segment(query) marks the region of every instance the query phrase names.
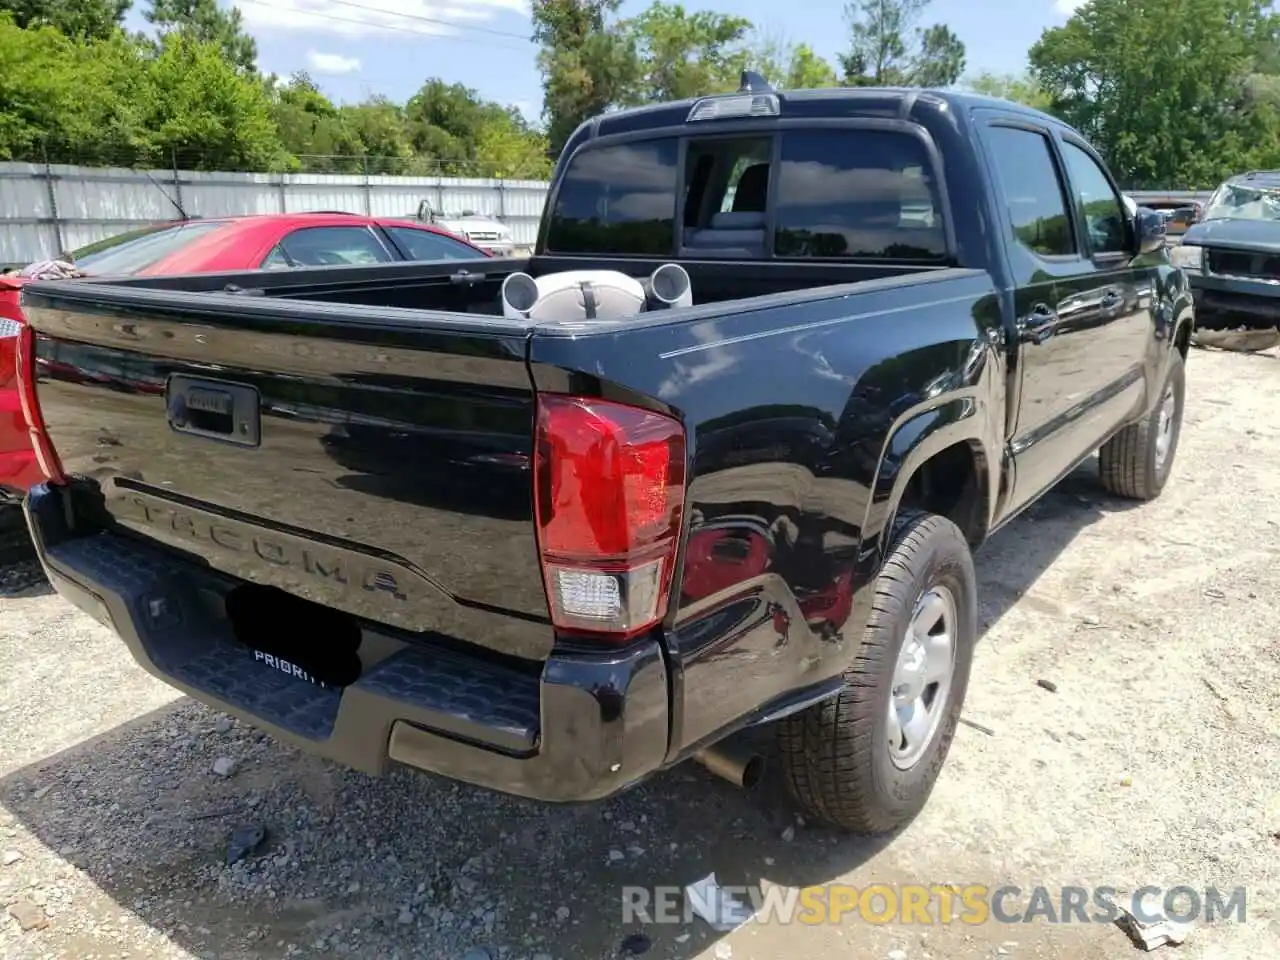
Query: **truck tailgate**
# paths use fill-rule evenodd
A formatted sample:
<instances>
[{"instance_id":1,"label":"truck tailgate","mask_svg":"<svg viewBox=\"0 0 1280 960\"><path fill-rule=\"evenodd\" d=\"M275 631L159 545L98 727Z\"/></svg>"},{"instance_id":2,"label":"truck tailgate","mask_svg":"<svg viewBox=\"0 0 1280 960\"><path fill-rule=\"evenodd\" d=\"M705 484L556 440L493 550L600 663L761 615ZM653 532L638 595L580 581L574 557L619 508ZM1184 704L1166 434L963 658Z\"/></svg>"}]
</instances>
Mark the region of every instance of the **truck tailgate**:
<instances>
[{"instance_id":1,"label":"truck tailgate","mask_svg":"<svg viewBox=\"0 0 1280 960\"><path fill-rule=\"evenodd\" d=\"M377 623L413 632L439 634L528 660L544 660L553 646L535 539L530 472L535 399L526 362L526 335L520 325L496 318L214 294L187 294L70 283L29 291L23 305L37 339L38 398L48 432L65 471L100 488L109 523L196 557L227 574L279 588Z\"/></svg>"}]
</instances>

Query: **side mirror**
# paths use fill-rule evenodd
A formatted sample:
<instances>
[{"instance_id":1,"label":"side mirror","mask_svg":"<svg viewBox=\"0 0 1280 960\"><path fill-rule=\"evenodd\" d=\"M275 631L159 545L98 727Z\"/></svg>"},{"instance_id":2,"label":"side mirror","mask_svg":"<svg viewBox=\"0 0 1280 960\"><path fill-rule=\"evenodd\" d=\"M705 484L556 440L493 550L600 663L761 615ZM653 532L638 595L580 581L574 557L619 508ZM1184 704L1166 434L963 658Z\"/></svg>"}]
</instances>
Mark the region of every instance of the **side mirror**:
<instances>
[{"instance_id":1,"label":"side mirror","mask_svg":"<svg viewBox=\"0 0 1280 960\"><path fill-rule=\"evenodd\" d=\"M1166 244L1167 226L1164 217L1156 211L1140 207L1134 217L1134 233L1138 255L1153 253L1162 248Z\"/></svg>"}]
</instances>

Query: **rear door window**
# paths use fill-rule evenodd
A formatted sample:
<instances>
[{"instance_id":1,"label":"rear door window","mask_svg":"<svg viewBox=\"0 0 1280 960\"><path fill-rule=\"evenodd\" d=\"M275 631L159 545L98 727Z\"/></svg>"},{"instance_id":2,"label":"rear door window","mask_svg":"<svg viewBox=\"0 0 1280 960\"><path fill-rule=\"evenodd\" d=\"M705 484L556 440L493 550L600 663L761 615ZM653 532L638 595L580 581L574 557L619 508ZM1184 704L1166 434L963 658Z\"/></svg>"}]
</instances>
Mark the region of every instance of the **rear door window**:
<instances>
[{"instance_id":1,"label":"rear door window","mask_svg":"<svg viewBox=\"0 0 1280 960\"><path fill-rule=\"evenodd\" d=\"M455 259L475 260L485 256L480 251L456 240L425 229L399 226L385 226L384 229L404 251L408 259L414 261L425 261Z\"/></svg>"},{"instance_id":2,"label":"rear door window","mask_svg":"<svg viewBox=\"0 0 1280 960\"><path fill-rule=\"evenodd\" d=\"M1026 249L1041 256L1069 256L1076 253L1076 241L1063 189L1049 139L1044 133L1016 127L992 126L985 132L1005 208L1014 237Z\"/></svg>"},{"instance_id":3,"label":"rear door window","mask_svg":"<svg viewBox=\"0 0 1280 960\"><path fill-rule=\"evenodd\" d=\"M386 248L366 226L336 226L332 227L310 227L298 229L287 235L279 245L292 262L300 266L357 265L391 261L393 258Z\"/></svg>"},{"instance_id":4,"label":"rear door window","mask_svg":"<svg viewBox=\"0 0 1280 960\"><path fill-rule=\"evenodd\" d=\"M679 161L678 141L671 137L612 146L583 148L574 156L561 179L545 242L548 251L558 253L636 255L671 255L675 244L674 230Z\"/></svg>"},{"instance_id":5,"label":"rear door window","mask_svg":"<svg viewBox=\"0 0 1280 960\"><path fill-rule=\"evenodd\" d=\"M896 260L942 260L947 254L941 203L928 152L919 138L895 131L814 129L783 133L776 199L775 255L790 258L846 258Z\"/></svg>"}]
</instances>

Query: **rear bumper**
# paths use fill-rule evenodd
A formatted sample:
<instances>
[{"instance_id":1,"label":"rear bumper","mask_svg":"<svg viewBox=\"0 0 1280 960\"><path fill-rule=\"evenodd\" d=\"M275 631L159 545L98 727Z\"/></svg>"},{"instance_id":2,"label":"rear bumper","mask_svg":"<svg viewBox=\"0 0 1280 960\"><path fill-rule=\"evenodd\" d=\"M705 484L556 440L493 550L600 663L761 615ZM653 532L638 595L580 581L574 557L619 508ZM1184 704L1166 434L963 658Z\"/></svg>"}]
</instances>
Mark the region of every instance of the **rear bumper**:
<instances>
[{"instance_id":1,"label":"rear bumper","mask_svg":"<svg viewBox=\"0 0 1280 960\"><path fill-rule=\"evenodd\" d=\"M135 538L108 530L73 536L67 528L61 488L33 487L24 504L37 553L53 586L64 598L119 634L138 663L153 675L203 703L239 717L304 750L375 775L394 762L503 792L546 801L594 800L614 794L660 768L668 749L668 677L659 646L651 641L609 653L555 653L538 676L441 647L427 646L365 624L360 654L365 667L359 680L344 689L324 688L294 677L285 663L264 664L235 639L221 600L238 582Z\"/></svg>"}]
</instances>

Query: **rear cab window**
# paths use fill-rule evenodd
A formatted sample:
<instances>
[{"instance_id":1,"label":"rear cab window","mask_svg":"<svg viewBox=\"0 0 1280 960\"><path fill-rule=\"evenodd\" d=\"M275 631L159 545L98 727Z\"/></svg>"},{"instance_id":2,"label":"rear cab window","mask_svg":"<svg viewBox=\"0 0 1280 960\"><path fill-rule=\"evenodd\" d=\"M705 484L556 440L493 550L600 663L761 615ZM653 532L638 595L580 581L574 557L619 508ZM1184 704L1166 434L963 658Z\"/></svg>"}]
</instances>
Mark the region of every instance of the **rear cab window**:
<instances>
[{"instance_id":1,"label":"rear cab window","mask_svg":"<svg viewBox=\"0 0 1280 960\"><path fill-rule=\"evenodd\" d=\"M663 138L600 148L590 147L576 153L560 182L548 238L548 248L557 252L591 254L671 255L674 243L674 222L679 175L679 144L677 138Z\"/></svg>"},{"instance_id":2,"label":"rear cab window","mask_svg":"<svg viewBox=\"0 0 1280 960\"><path fill-rule=\"evenodd\" d=\"M545 237L547 253L627 256L764 258L793 260L836 259L938 263L949 257L944 213L933 159L925 141L911 131L830 126L765 131L757 134L711 134L661 137L600 146L588 143L572 157L560 181Z\"/></svg>"}]
</instances>

